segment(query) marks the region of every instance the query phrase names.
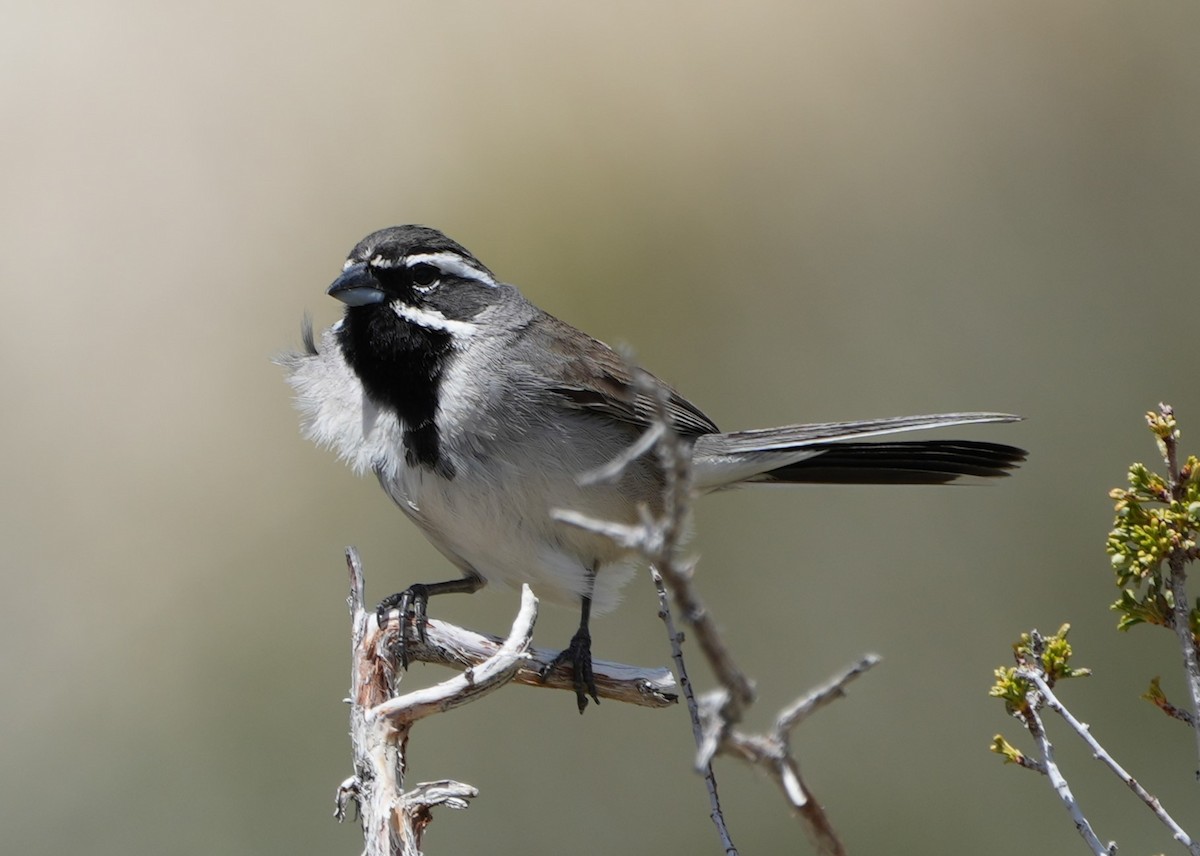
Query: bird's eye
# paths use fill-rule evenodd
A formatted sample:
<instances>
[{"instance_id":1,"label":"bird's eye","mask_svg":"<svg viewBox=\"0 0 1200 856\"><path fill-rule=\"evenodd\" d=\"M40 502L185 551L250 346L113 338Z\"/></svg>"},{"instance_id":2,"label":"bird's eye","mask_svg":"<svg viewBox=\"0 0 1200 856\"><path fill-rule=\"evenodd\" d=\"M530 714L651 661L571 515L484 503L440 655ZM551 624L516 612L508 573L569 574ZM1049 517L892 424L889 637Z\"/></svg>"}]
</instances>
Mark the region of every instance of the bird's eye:
<instances>
[{"instance_id":1,"label":"bird's eye","mask_svg":"<svg viewBox=\"0 0 1200 856\"><path fill-rule=\"evenodd\" d=\"M441 271L433 265L422 263L413 266L410 270L411 279L414 285L421 287L428 287L434 285L440 277Z\"/></svg>"}]
</instances>

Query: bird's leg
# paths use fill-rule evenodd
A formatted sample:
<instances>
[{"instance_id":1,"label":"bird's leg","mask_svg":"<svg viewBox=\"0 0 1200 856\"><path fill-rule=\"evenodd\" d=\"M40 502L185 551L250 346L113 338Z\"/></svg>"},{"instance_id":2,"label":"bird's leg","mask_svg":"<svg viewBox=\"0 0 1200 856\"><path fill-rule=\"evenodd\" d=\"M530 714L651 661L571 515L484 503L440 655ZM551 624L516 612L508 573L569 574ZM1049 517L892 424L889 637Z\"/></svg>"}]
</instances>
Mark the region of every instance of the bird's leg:
<instances>
[{"instance_id":1,"label":"bird's leg","mask_svg":"<svg viewBox=\"0 0 1200 856\"><path fill-rule=\"evenodd\" d=\"M484 585L484 580L477 576L471 575L459 579L429 584L415 584L401 592L395 593L381 600L376 609L377 621L381 628L385 626L389 611L398 608L401 615L401 630L396 647L403 668L407 669L409 663L404 621L411 616L417 630L418 636L423 643L426 638L426 617L428 600L431 596L452 593L473 593Z\"/></svg>"},{"instance_id":2,"label":"bird's leg","mask_svg":"<svg viewBox=\"0 0 1200 856\"><path fill-rule=\"evenodd\" d=\"M579 712L583 713L588 703L588 695L599 705L599 700L593 672L589 623L592 598L585 594L581 599L581 618L580 625L566 649L560 652L555 658L542 672L543 681L555 668L564 663L570 663L572 669L574 689L576 693ZM591 577L594 581L594 570Z\"/></svg>"}]
</instances>

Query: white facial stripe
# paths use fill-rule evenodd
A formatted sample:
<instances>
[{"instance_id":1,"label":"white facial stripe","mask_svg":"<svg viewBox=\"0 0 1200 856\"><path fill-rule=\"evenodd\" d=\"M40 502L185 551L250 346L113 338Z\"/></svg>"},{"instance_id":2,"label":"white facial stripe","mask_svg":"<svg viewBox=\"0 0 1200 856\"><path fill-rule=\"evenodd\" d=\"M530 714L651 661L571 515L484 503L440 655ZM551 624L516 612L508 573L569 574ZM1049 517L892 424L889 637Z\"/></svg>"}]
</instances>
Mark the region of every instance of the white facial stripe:
<instances>
[{"instance_id":1,"label":"white facial stripe","mask_svg":"<svg viewBox=\"0 0 1200 856\"><path fill-rule=\"evenodd\" d=\"M416 307L396 301L390 304L397 316L408 322L427 329L448 333L455 336L468 337L474 335L477 329L477 325L471 322L448 319L440 312L436 310Z\"/></svg>"},{"instance_id":2,"label":"white facial stripe","mask_svg":"<svg viewBox=\"0 0 1200 856\"><path fill-rule=\"evenodd\" d=\"M438 252L407 256L404 261L409 268L422 264L431 265L447 273L461 278L475 281L487 287L496 287L496 282L489 274L475 266L458 254L450 252Z\"/></svg>"}]
</instances>

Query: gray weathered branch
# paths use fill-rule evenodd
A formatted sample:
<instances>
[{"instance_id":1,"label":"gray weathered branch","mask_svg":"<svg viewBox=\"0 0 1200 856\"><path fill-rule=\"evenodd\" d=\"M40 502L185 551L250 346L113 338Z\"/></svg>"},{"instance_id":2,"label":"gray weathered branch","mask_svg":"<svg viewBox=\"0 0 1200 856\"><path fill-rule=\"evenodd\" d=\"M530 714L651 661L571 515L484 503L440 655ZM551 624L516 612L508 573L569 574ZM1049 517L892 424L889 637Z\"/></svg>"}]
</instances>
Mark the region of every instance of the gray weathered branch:
<instances>
[{"instance_id":1,"label":"gray weathered branch","mask_svg":"<svg viewBox=\"0 0 1200 856\"><path fill-rule=\"evenodd\" d=\"M427 620L422 639L410 619L402 622L395 611L381 632L374 610L365 607L363 566L355 549L346 550L350 587L353 668L349 701L354 773L338 787L335 816L344 819L351 805L356 810L364 833L364 856L420 856L422 835L432 819L433 806L463 809L478 792L472 786L450 780L421 783L409 791L403 791L408 737L414 724L424 718L475 701L511 681L534 686L574 690L569 675L551 674L543 682L539 670L554 659L556 652L531 649L530 645L538 604L528 586L522 587L521 606L507 639L480 634L439 621ZM651 707L667 707L676 700L674 676L667 669L644 669L599 660L594 664L598 690L606 698ZM402 675L394 642L402 624L406 627L408 659L451 665L462 673L436 685L400 695L399 686Z\"/></svg>"},{"instance_id":2,"label":"gray weathered branch","mask_svg":"<svg viewBox=\"0 0 1200 856\"><path fill-rule=\"evenodd\" d=\"M411 622L406 622L406 646L410 660L437 664L458 669L475 667L494 654L504 641L499 637L475 632L435 619L427 619L424 639L420 638ZM645 668L595 659L593 666L598 693L603 698L653 708L668 707L678 702L676 678L668 668ZM535 687L574 691L573 679L564 666L541 679L541 670L555 660L558 651L530 647L527 659L521 663L513 679L514 683ZM399 617L398 610L390 614L389 630L397 626Z\"/></svg>"},{"instance_id":3,"label":"gray weathered branch","mask_svg":"<svg viewBox=\"0 0 1200 856\"><path fill-rule=\"evenodd\" d=\"M789 741L791 730L808 714L843 694L845 685L880 661L876 655L868 655L840 676L781 711L772 730L764 735L746 735L734 729L756 696L753 682L737 665L715 619L702 600L693 583L693 563L680 557L692 500L690 446L671 429L664 390L634 370L633 377L641 379L637 393L654 404L654 421L642 438L611 463L583 476L582 483L614 479L637 458L654 450L664 473L662 512L655 516L644 508L637 524L601 520L566 508L553 511L555 520L608 537L625 549L635 551L648 561L659 596L660 614L666 625L673 657L690 714L697 748L696 767L705 780L713 821L726 856L737 854L721 808L712 760L717 753L729 754L759 766L779 785L788 802L802 820L820 856L842 856L845 850L822 807L802 778ZM721 686L697 700L688 674L682 648L682 633L676 630L670 604L671 597Z\"/></svg>"},{"instance_id":4,"label":"gray weathered branch","mask_svg":"<svg viewBox=\"0 0 1200 856\"><path fill-rule=\"evenodd\" d=\"M469 799L478 793L472 786L452 781L421 783L408 792L403 791L407 742L412 726L422 718L476 700L512 679L526 658L537 613L537 601L528 587L523 588L521 607L509 636L488 660L433 687L398 696L394 660L384 645L373 613L365 609L362 567L355 550L346 551L351 584L349 603L352 618L353 668L350 702L354 774L338 788L335 816L343 820L349 805L354 804L360 816L364 837L364 856L419 856L422 834L430 822L433 806L465 808Z\"/></svg>"}]
</instances>

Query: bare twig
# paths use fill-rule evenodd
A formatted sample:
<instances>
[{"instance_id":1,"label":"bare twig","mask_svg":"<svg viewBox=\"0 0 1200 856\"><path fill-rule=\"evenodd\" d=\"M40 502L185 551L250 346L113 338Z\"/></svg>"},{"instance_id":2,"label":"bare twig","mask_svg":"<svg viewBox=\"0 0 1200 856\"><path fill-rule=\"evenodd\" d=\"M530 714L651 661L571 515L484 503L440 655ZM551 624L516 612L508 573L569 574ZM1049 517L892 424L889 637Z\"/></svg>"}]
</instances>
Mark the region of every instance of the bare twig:
<instances>
[{"instance_id":1,"label":"bare twig","mask_svg":"<svg viewBox=\"0 0 1200 856\"><path fill-rule=\"evenodd\" d=\"M1042 762L1021 754L1012 759L1012 763L1024 768L1043 775L1048 775L1046 765Z\"/></svg>"},{"instance_id":2,"label":"bare twig","mask_svg":"<svg viewBox=\"0 0 1200 856\"><path fill-rule=\"evenodd\" d=\"M641 522L632 525L597 519L567 509L552 512L556 520L608 537L625 548L636 551L649 561L680 682L688 706L697 747L696 766L706 782L713 822L727 856L737 854L722 813L712 759L720 751L761 766L779 785L790 805L798 812L821 856L841 856L845 851L823 809L804 783L789 744L790 731L808 714L842 694L845 685L879 661L871 654L825 687L795 702L782 712L768 735L742 735L733 729L755 697L754 685L735 662L715 620L702 601L692 581L694 563L679 558L691 504L691 448L671 430L665 391L636 373L639 397L654 406L654 423L640 440L610 464L583 476L586 482L615 478L633 461L653 447L664 473L663 510L656 517L643 508ZM699 698L695 697L682 651L682 635L675 626L667 593L668 589L721 686Z\"/></svg>"},{"instance_id":3,"label":"bare twig","mask_svg":"<svg viewBox=\"0 0 1200 856\"><path fill-rule=\"evenodd\" d=\"M603 466L581 474L576 481L582 486L586 486L614 481L618 479L633 462L653 449L667 429L666 423L659 422L652 425L634 443Z\"/></svg>"},{"instance_id":4,"label":"bare twig","mask_svg":"<svg viewBox=\"0 0 1200 856\"><path fill-rule=\"evenodd\" d=\"M354 548L347 550L354 664L349 702L355 774L338 787L335 816L343 820L351 803L358 809L364 834L364 856L418 856L424 830L431 820L431 807L438 805L462 809L477 792L471 786L449 780L423 784L403 793L408 735L415 721L474 700L512 680L527 655L537 611L537 601L527 587L523 587L521 607L509 636L490 659L436 686L399 696L395 693L396 668L376 624L373 612L365 609L362 565Z\"/></svg>"},{"instance_id":5,"label":"bare twig","mask_svg":"<svg viewBox=\"0 0 1200 856\"><path fill-rule=\"evenodd\" d=\"M1064 806L1070 815L1078 832L1096 856L1115 856L1117 849L1115 843L1105 845L1099 840L1075 799L1066 779L1055 761L1053 746L1048 737L1043 724L1036 711L1036 705L1031 704L1023 716L1026 726L1037 743L1042 755L1041 767Z\"/></svg>"},{"instance_id":6,"label":"bare twig","mask_svg":"<svg viewBox=\"0 0 1200 856\"><path fill-rule=\"evenodd\" d=\"M698 749L697 766L705 779L712 819L726 856L737 856L721 807L716 777L711 764L712 750L706 747L717 745L718 737L703 734L703 720L688 677L680 643L683 637L675 629L663 582L668 577L674 594L701 647L723 685L735 688L723 698L721 724L739 720L743 709L753 698L753 686L736 666L711 617L691 588L677 588L679 578L690 577L691 568L676 560L686 531L690 502L690 451L670 427L665 391L640 372L634 371L638 393L653 402L654 423L638 441L608 465L581 476L582 483L614 478L641 455L655 449L664 473L663 510L657 520L643 507L641 524L633 526L600 520L566 510L555 512L553 516L563 522L604 535L627 549L637 550L649 563L659 592L660 614L664 620L686 700Z\"/></svg>"},{"instance_id":7,"label":"bare twig","mask_svg":"<svg viewBox=\"0 0 1200 856\"><path fill-rule=\"evenodd\" d=\"M1157 798L1147 792L1108 752L1092 735L1089 726L1079 721L1058 699L1039 670L1031 668L1022 668L1017 671L1018 676L1032 683L1046 706L1063 718L1088 746L1094 757L1110 769L1143 802L1171 833L1174 840L1186 847L1193 856L1200 856L1200 843L1195 842L1164 809ZM1030 709L1025 715L1032 717L1041 736L1030 727L1031 734L1043 744L1043 751L1048 769L1052 766L1052 757L1045 754L1050 742L1045 737L1041 722L1036 715L1035 705L1031 704ZM1061 789L1055 784L1056 791Z\"/></svg>"},{"instance_id":8,"label":"bare twig","mask_svg":"<svg viewBox=\"0 0 1200 856\"><path fill-rule=\"evenodd\" d=\"M834 701L845 696L845 687L850 683L881 662L881 657L874 653L865 655L861 659L825 684L811 691L781 712L775 726L775 732L782 737L788 734L810 715Z\"/></svg>"},{"instance_id":9,"label":"bare twig","mask_svg":"<svg viewBox=\"0 0 1200 856\"><path fill-rule=\"evenodd\" d=\"M753 683L737 665L714 618L704 604L692 582L695 563L681 561L679 557L687 531L691 496L691 446L682 441L674 430L663 430L656 444L657 455L664 472L664 508L658 526L662 533L656 553L646 553L646 558L657 568L681 611L683 620L691 627L702 652L712 668L719 683L727 690L729 697L722 710L730 724L740 721L743 709L754 701L755 693ZM669 426L666 389L653 387L657 423Z\"/></svg>"},{"instance_id":10,"label":"bare twig","mask_svg":"<svg viewBox=\"0 0 1200 856\"><path fill-rule=\"evenodd\" d=\"M643 453L651 448L646 438L651 437L664 474L663 511L656 519L645 509L640 524L632 525L597 519L569 510L556 510L551 514L555 519L608 537L623 547L639 552L662 576L680 608L682 615L716 674L718 682L729 689L733 708L728 711L730 720L738 721L741 708L753 701L755 693L752 683L735 663L714 619L691 584L692 565L678 558L687 529L691 495L691 449L671 428L665 390L655 385L639 372L633 372L639 383L638 392L654 403L654 422L644 436L611 464L581 476L584 482L612 478L636 458L634 450Z\"/></svg>"},{"instance_id":11,"label":"bare twig","mask_svg":"<svg viewBox=\"0 0 1200 856\"><path fill-rule=\"evenodd\" d=\"M1190 616L1192 609L1187 593L1185 559L1179 551L1173 551L1168 560L1168 582L1173 602L1172 607L1173 623L1183 656L1186 680L1191 695L1192 713L1190 720L1196 738L1198 763L1200 763L1200 660L1197 656L1195 640L1191 627ZM1200 781L1200 766L1195 771L1196 778Z\"/></svg>"},{"instance_id":12,"label":"bare twig","mask_svg":"<svg viewBox=\"0 0 1200 856\"><path fill-rule=\"evenodd\" d=\"M812 710L841 694L845 684L874 665L878 658L868 658L831 685L782 711L771 734L764 736L744 736L734 729L755 697L754 684L736 664L712 614L706 609L693 583L694 563L679 560L691 496L691 449L671 431L664 431L655 446L665 474L664 511L658 526L663 533L657 553L646 555L665 583L693 632L721 687L703 697L693 709L693 727L697 737L697 765L710 783L710 800L717 808L713 815L728 853L732 847L720 813L711 761L714 752L730 753L761 767L779 785L790 805L797 811L820 856L843 856L845 850L822 806L805 784L789 744L790 730ZM662 389L654 389L658 422L668 423L666 393ZM660 608L670 615L666 599L660 595ZM681 648L676 655L678 668L684 668Z\"/></svg>"},{"instance_id":13,"label":"bare twig","mask_svg":"<svg viewBox=\"0 0 1200 856\"><path fill-rule=\"evenodd\" d=\"M878 655L868 654L828 682L798 699L779 713L771 730L765 734L745 734L735 729L728 729L720 746L721 753L733 755L760 768L777 783L791 806L805 821L806 827L818 853L841 856L845 850L823 808L801 776L798 762L792 753L790 738L792 730L816 710L845 695L845 686L882 661Z\"/></svg>"},{"instance_id":14,"label":"bare twig","mask_svg":"<svg viewBox=\"0 0 1200 856\"><path fill-rule=\"evenodd\" d=\"M664 394L637 371L633 373L639 380L639 392L655 403L655 420L644 436L608 465L580 476L581 484L614 478L642 454L656 449L664 471L663 510L658 518L652 517L647 509L642 509L642 521L635 526L597 519L569 510L555 510L551 515L558 521L606 536L626 549L635 550L648 560L659 591L660 613L667 625L669 638L699 750L697 765L705 779L710 805L710 814L726 856L737 856L721 807L715 773L710 762L713 753L704 748L717 742L702 735L702 718L688 678L681 647L681 635L675 630L665 590L661 585L664 577L691 576L676 559L686 528L690 488L690 453L670 427ZM749 682L735 666L711 618L695 596L683 609L685 618L694 629L702 648L718 670L718 678L735 681L740 689L737 701L722 705L731 711L725 722L740 716L741 709L754 695Z\"/></svg>"},{"instance_id":15,"label":"bare twig","mask_svg":"<svg viewBox=\"0 0 1200 856\"><path fill-rule=\"evenodd\" d=\"M1151 702L1168 716L1183 722L1190 727L1194 727L1194 717L1190 712L1171 703L1161 688L1159 678L1155 677L1151 682L1150 688L1147 693L1143 694L1142 698Z\"/></svg>"},{"instance_id":16,"label":"bare twig","mask_svg":"<svg viewBox=\"0 0 1200 856\"><path fill-rule=\"evenodd\" d=\"M410 660L441 665L461 670L477 667L498 651L504 641L500 637L474 632L437 619L426 619L424 639L418 634L412 620L405 622L406 648ZM653 708L668 707L678 702L676 679L668 668L645 668L595 659L593 666L598 693L603 698ZM534 687L574 691L573 680L569 675L553 672L541 678L541 670L554 661L558 651L531 647L513 679L513 683ZM389 615L388 630L399 626L399 613L397 609Z\"/></svg>"},{"instance_id":17,"label":"bare twig","mask_svg":"<svg viewBox=\"0 0 1200 856\"><path fill-rule=\"evenodd\" d=\"M1197 745L1197 759L1200 764L1200 657L1191 624L1192 604L1187 594L1186 581L1187 552L1180 545L1171 550L1167 560L1169 571L1167 582L1172 596L1172 621L1183 656L1185 675L1192 701L1192 713L1191 722ZM1158 419L1151 413L1148 417L1159 438L1159 444L1167 469L1167 484L1171 500L1178 503L1185 498L1186 483L1181 476L1178 458L1179 431L1175 426L1173 407L1160 402ZM1194 772L1200 781L1200 766Z\"/></svg>"},{"instance_id":18,"label":"bare twig","mask_svg":"<svg viewBox=\"0 0 1200 856\"><path fill-rule=\"evenodd\" d=\"M702 719L682 651L683 634L676 630L669 603L667 591L661 574L656 567L651 566L651 572L659 600L660 607L659 614L666 626L676 668L679 674L680 685L683 690L693 728L693 734L698 750L696 765L704 780L709 797L711 810L710 817L716 827L725 853L732 856L737 853L721 810L717 781L712 765L712 759L719 741L719 734L707 735L702 724Z\"/></svg>"}]
</instances>

